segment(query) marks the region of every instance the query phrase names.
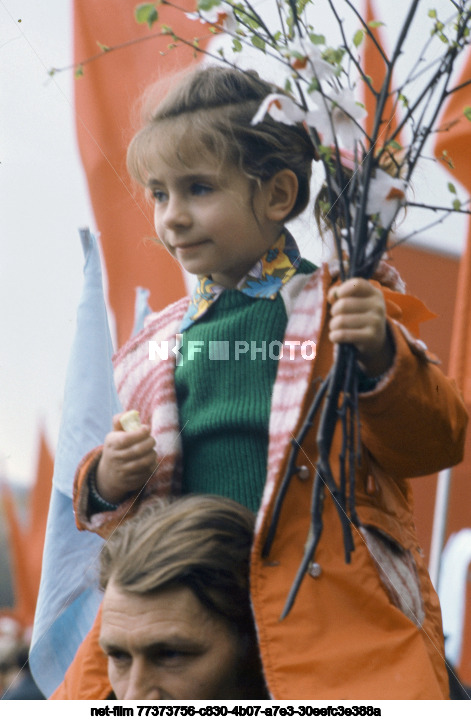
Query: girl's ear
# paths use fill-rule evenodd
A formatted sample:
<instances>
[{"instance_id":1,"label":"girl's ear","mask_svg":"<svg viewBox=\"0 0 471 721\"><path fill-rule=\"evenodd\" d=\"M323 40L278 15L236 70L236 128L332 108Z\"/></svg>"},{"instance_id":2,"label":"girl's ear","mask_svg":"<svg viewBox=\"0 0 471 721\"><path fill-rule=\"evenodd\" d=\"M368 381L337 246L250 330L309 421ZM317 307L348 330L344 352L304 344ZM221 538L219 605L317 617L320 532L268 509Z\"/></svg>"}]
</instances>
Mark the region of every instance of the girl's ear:
<instances>
[{"instance_id":1,"label":"girl's ear","mask_svg":"<svg viewBox=\"0 0 471 721\"><path fill-rule=\"evenodd\" d=\"M267 196L266 215L269 220L281 222L290 214L295 204L298 193L298 180L296 174L290 169L286 168L276 173L267 183Z\"/></svg>"}]
</instances>

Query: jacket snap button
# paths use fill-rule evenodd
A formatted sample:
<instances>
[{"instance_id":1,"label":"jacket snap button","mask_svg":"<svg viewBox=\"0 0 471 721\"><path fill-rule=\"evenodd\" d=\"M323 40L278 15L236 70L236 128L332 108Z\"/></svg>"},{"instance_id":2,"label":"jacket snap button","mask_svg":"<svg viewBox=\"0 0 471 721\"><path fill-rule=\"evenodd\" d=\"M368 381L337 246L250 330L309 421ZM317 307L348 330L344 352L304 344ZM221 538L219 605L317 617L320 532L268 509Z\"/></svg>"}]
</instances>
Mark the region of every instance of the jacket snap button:
<instances>
[{"instance_id":1,"label":"jacket snap button","mask_svg":"<svg viewBox=\"0 0 471 721\"><path fill-rule=\"evenodd\" d=\"M308 467L304 465L300 466L297 470L297 474L298 478L302 481L308 480L310 477L310 471Z\"/></svg>"},{"instance_id":2,"label":"jacket snap button","mask_svg":"<svg viewBox=\"0 0 471 721\"><path fill-rule=\"evenodd\" d=\"M322 571L321 567L318 563L312 562L309 564L308 571L309 575L314 578L317 578L321 575Z\"/></svg>"}]
</instances>

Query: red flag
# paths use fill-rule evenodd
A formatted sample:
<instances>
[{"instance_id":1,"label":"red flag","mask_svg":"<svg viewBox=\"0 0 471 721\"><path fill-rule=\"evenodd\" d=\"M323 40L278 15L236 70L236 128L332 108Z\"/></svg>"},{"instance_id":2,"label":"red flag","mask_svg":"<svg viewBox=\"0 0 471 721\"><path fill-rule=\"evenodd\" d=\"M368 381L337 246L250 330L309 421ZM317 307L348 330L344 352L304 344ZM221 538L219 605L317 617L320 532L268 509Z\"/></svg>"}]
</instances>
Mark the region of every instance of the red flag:
<instances>
[{"instance_id":1,"label":"red flag","mask_svg":"<svg viewBox=\"0 0 471 721\"><path fill-rule=\"evenodd\" d=\"M50 495L52 484L53 460L42 431L40 437L38 464L35 477L28 500L28 523L23 527L18 518L18 511L11 489L6 483L2 483L1 492L8 532L12 574L12 581L15 604L10 614L25 628L32 627L40 580L42 558Z\"/></svg>"},{"instance_id":2,"label":"red flag","mask_svg":"<svg viewBox=\"0 0 471 721\"><path fill-rule=\"evenodd\" d=\"M171 36L155 37L164 23L180 35L188 39L210 34L205 26L186 17L185 13L163 4L158 6L159 19L150 30L146 25L138 25L134 18L135 0L79 0L74 3L75 59L77 64L100 53L100 47L123 46L114 52L103 52L102 56L84 66L84 75L75 80L77 129L79 145L106 264L109 301L117 322L118 342L120 346L131 334L133 325L135 288L141 285L151 290L149 304L153 310L159 310L186 293L183 275L178 264L165 250L149 240L154 234L151 209L140 192L131 184L125 163L127 145L139 125L131 119L136 116L136 103L147 86L175 71L179 71L200 59L192 47L183 46L170 50ZM195 0L181 0L178 5L190 11L195 9Z\"/></svg>"},{"instance_id":3,"label":"red flag","mask_svg":"<svg viewBox=\"0 0 471 721\"><path fill-rule=\"evenodd\" d=\"M53 458L45 437L44 431L40 432L39 455L35 478L29 496L29 521L26 536L28 561L30 578L34 600L31 598L29 612L34 612L37 596L39 590L42 558L50 499L54 466Z\"/></svg>"},{"instance_id":4,"label":"red flag","mask_svg":"<svg viewBox=\"0 0 471 721\"><path fill-rule=\"evenodd\" d=\"M14 602L13 608L8 610L14 618L20 622L22 626L25 619L24 607L28 605L26 601L31 595L27 570L27 564L24 551L25 547L25 537L18 518L17 509L12 491L9 485L3 481L0 488L6 523L10 558L11 578L13 588ZM8 609L2 609L3 612Z\"/></svg>"}]
</instances>

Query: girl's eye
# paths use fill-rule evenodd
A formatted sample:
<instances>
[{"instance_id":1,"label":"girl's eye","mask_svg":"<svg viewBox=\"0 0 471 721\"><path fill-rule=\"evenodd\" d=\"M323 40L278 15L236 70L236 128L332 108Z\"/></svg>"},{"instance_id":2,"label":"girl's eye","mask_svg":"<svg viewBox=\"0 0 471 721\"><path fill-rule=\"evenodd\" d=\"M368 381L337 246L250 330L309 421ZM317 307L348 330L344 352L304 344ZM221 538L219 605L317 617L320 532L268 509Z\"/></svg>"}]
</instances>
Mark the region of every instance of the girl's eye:
<instances>
[{"instance_id":1,"label":"girl's eye","mask_svg":"<svg viewBox=\"0 0 471 721\"><path fill-rule=\"evenodd\" d=\"M162 203L163 201L164 203L167 198L167 196L165 192L161 190L155 189L152 190L152 195L154 199L157 203Z\"/></svg>"},{"instance_id":2,"label":"girl's eye","mask_svg":"<svg viewBox=\"0 0 471 721\"><path fill-rule=\"evenodd\" d=\"M207 184L195 182L196 183L193 183L191 187L191 191L193 195L205 195L211 193L213 190L213 188Z\"/></svg>"}]
</instances>

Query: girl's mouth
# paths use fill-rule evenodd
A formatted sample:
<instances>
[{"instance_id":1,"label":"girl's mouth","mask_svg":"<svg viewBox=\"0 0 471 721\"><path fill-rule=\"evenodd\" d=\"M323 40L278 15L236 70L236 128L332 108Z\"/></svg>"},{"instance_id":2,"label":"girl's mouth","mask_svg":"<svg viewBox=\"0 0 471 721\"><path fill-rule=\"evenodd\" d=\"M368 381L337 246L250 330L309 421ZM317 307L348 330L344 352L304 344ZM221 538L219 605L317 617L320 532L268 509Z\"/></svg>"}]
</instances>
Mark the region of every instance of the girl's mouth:
<instances>
[{"instance_id":1,"label":"girl's mouth","mask_svg":"<svg viewBox=\"0 0 471 721\"><path fill-rule=\"evenodd\" d=\"M198 241L193 243L183 244L174 246L174 251L180 254L184 254L200 247L208 242L208 240Z\"/></svg>"}]
</instances>

